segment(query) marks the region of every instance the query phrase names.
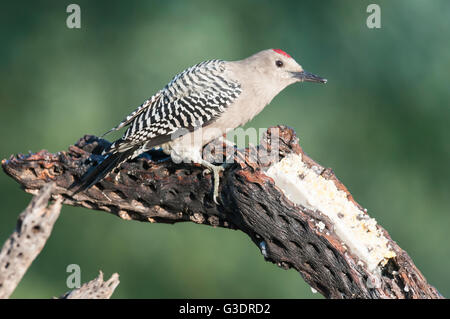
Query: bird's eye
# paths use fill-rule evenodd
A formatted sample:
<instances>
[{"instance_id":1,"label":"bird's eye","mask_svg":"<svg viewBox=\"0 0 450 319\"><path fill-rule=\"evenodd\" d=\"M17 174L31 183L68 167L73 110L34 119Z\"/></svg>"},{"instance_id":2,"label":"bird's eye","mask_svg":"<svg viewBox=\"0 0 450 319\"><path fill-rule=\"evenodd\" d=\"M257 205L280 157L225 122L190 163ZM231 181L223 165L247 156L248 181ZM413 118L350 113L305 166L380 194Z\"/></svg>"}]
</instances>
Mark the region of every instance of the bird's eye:
<instances>
[{"instance_id":1,"label":"bird's eye","mask_svg":"<svg viewBox=\"0 0 450 319\"><path fill-rule=\"evenodd\" d=\"M275 63L277 67L282 67L283 66L283 62L281 60L277 60Z\"/></svg>"}]
</instances>

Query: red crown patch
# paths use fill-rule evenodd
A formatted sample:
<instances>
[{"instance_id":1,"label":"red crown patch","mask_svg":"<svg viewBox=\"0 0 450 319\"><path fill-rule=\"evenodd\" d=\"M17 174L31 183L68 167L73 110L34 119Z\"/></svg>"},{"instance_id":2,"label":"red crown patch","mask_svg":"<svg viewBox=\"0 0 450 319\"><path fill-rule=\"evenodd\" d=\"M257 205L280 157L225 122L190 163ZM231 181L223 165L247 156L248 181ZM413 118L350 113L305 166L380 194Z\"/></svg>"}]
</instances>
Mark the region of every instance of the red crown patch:
<instances>
[{"instance_id":1,"label":"red crown patch","mask_svg":"<svg viewBox=\"0 0 450 319\"><path fill-rule=\"evenodd\" d=\"M274 51L289 58L291 58L291 56L287 53L284 51L280 49L273 49L273 51Z\"/></svg>"}]
</instances>

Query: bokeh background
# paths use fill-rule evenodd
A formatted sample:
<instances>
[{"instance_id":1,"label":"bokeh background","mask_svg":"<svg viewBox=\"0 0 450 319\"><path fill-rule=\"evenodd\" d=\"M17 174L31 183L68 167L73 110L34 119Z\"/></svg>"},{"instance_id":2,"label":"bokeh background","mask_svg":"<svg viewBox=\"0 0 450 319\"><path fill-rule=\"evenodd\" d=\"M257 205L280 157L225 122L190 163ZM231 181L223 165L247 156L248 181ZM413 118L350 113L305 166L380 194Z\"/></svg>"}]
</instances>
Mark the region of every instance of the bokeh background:
<instances>
[{"instance_id":1,"label":"bokeh background","mask_svg":"<svg viewBox=\"0 0 450 319\"><path fill-rule=\"evenodd\" d=\"M75 1L81 8L81 29L66 28L68 1L9 1L0 2L0 158L7 158L12 154L47 149L53 152L64 150L86 133L99 135L109 129L186 67L209 58L240 59L266 48L282 48L293 56L309 71L329 78L327 86L308 83L289 87L262 113L246 126L258 128L284 124L294 127L306 152L324 166L332 167L354 196L410 255L429 281L445 296L450 296L450 250L449 246L450 206L450 98L449 81L450 59L450 1L380 1L382 29L367 29L366 22L368 1L250 1ZM114 272L119 272L121 282L113 297L120 298L318 298L295 270L286 271L264 261L257 247L241 232L189 224L163 225L123 221L112 215L80 208L64 207L49 242L27 273L13 296L17 298L49 298L66 292L67 264L80 264L83 283L94 278L101 268L108 277ZM0 172L0 244L13 232L18 215L31 199L13 180Z\"/></svg>"}]
</instances>

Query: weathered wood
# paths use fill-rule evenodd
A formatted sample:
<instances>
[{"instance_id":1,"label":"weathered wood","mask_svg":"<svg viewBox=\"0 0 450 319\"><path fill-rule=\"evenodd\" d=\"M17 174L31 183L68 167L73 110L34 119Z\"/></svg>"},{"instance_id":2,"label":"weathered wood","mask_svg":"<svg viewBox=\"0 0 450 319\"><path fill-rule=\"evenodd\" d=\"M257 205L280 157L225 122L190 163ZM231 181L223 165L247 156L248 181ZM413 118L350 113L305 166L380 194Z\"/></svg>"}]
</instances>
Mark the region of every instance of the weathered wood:
<instances>
[{"instance_id":1,"label":"weathered wood","mask_svg":"<svg viewBox=\"0 0 450 319\"><path fill-rule=\"evenodd\" d=\"M222 178L219 197L223 205L216 205L211 198L211 175L202 175L203 169L197 165L185 164L175 164L159 152L154 151L122 165L120 169L86 191L73 196L68 187L75 181L96 161L102 160L101 152L109 143L94 136L85 136L67 151L54 154L44 151L33 154L13 156L1 163L4 171L13 178L28 192L34 193L50 180L56 183L55 193L63 197L66 204L110 212L126 220L132 219L141 221L171 223L190 221L200 224L237 229L244 231L261 250L265 258L283 268L295 268L310 286L328 298L442 298L435 288L430 286L405 251L400 248L379 225L375 226L388 238L389 245L395 254L387 263L378 267L375 274L359 257L346 247L342 239L335 233L332 221L322 212L293 203L265 172L267 168L290 154L300 154L307 165L325 179L333 182L338 189L345 192L349 201L361 208L361 214L366 214L330 169L325 169L303 153L293 129L281 126L268 130L259 146L251 149L258 155L254 161L248 149L234 151L235 164L226 170ZM279 157L268 158L263 154L273 146L273 138L279 142Z\"/></svg>"},{"instance_id":2,"label":"weathered wood","mask_svg":"<svg viewBox=\"0 0 450 319\"><path fill-rule=\"evenodd\" d=\"M43 186L39 192L32 200L26 209L19 216L15 230L5 243L0 253L0 299L8 298L13 292L33 261L41 251L50 235L54 225L60 213L62 202L62 198L58 197L54 203L47 205L55 186L53 182Z\"/></svg>"},{"instance_id":3,"label":"weathered wood","mask_svg":"<svg viewBox=\"0 0 450 319\"><path fill-rule=\"evenodd\" d=\"M69 291L59 298L62 299L109 299L112 295L115 289L120 283L119 279L119 275L116 273L113 274L110 279L105 282L103 279L103 274L100 270L99 276L88 282L84 284L79 288Z\"/></svg>"}]
</instances>

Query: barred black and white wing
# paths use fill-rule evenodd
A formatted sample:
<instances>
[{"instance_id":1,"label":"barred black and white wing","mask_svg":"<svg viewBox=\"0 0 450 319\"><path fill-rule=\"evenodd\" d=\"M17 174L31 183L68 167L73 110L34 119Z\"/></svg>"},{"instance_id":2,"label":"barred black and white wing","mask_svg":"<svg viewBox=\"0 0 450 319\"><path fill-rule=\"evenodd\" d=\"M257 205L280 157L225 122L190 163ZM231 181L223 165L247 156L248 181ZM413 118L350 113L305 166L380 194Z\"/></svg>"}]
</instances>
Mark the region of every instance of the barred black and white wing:
<instances>
[{"instance_id":1,"label":"barred black and white wing","mask_svg":"<svg viewBox=\"0 0 450 319\"><path fill-rule=\"evenodd\" d=\"M236 100L241 93L241 86L237 81L227 78L225 74L226 62L221 60L208 60L187 69L173 78L167 86L145 102L110 131L121 129L125 126L129 126L123 137L115 142L103 153L107 155L104 161L83 177L77 192L88 188L98 182L112 170L123 162L139 153L144 144L146 149L158 146L170 141L173 134L180 130L191 131L209 124L222 115L227 108Z\"/></svg>"},{"instance_id":2,"label":"barred black and white wing","mask_svg":"<svg viewBox=\"0 0 450 319\"><path fill-rule=\"evenodd\" d=\"M147 100L131 113L121 122L115 127L111 129L107 132L102 135L102 137L110 133L110 132L119 130L124 127L130 124L138 116L149 107L155 103L161 95L161 91L160 91L149 99Z\"/></svg>"},{"instance_id":3,"label":"barred black and white wing","mask_svg":"<svg viewBox=\"0 0 450 319\"><path fill-rule=\"evenodd\" d=\"M241 88L239 83L231 79L226 79L224 74L225 68L225 62L221 60L210 60L198 64L186 70L174 77L166 87L137 109L120 124L117 129L129 125L123 137L112 145L108 152L121 152L133 146L147 142L146 146L157 146L170 141L171 135L181 129L191 131L209 124L221 115L235 100L241 94Z\"/></svg>"}]
</instances>

